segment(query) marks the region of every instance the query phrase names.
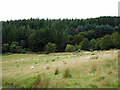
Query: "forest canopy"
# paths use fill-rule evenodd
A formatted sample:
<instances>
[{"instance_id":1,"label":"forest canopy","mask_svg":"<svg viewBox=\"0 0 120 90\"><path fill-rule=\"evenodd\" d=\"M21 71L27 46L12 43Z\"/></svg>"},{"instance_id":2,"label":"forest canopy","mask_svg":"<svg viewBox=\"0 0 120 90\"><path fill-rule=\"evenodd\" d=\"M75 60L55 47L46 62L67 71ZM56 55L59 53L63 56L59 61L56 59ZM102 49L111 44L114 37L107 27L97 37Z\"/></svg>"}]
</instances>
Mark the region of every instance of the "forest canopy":
<instances>
[{"instance_id":1,"label":"forest canopy","mask_svg":"<svg viewBox=\"0 0 120 90\"><path fill-rule=\"evenodd\" d=\"M7 52L18 53L24 53L27 51L37 52L41 52L45 51L52 52L77 51L84 50L107 50L117 48L115 49L120 49L120 17L113 17L108 16L104 17L95 18L85 19L39 19L32 19L34 18L28 19L19 20L3 21L2 24L3 24L2 31L2 51L3 53Z\"/></svg>"}]
</instances>

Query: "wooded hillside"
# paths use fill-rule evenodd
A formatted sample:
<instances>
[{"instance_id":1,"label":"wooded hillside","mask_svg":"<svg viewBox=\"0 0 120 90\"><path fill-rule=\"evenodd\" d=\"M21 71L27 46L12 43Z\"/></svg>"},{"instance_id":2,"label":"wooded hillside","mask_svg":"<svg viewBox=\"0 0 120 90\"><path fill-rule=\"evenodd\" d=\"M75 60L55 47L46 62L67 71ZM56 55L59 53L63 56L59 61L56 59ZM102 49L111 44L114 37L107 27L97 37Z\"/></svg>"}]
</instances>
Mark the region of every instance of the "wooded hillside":
<instances>
[{"instance_id":1,"label":"wooded hillside","mask_svg":"<svg viewBox=\"0 0 120 90\"><path fill-rule=\"evenodd\" d=\"M3 53L5 52L20 53L24 53L27 51L38 52L43 51L54 52L73 51L88 50L107 50L113 48L115 48L120 49L120 17L111 17L107 16L109 17L104 17L85 19L45 19L33 19L21 20L7 21L3 21L2 35Z\"/></svg>"}]
</instances>

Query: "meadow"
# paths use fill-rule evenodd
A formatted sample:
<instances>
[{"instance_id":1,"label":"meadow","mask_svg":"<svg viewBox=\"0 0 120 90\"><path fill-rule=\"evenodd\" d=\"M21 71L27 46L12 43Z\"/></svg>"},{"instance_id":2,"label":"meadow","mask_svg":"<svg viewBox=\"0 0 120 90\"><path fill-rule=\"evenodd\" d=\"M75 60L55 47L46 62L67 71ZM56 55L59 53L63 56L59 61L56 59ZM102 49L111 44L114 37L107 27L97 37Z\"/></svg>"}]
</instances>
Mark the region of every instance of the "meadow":
<instances>
[{"instance_id":1,"label":"meadow","mask_svg":"<svg viewBox=\"0 0 120 90\"><path fill-rule=\"evenodd\" d=\"M29 54L19 54L3 55L2 58L2 68L2 78L3 88L117 88L118 86L118 50L109 50L107 51L99 51L89 52L85 52L73 53L75 52L69 53L59 53L41 54L37 54L33 53Z\"/></svg>"}]
</instances>

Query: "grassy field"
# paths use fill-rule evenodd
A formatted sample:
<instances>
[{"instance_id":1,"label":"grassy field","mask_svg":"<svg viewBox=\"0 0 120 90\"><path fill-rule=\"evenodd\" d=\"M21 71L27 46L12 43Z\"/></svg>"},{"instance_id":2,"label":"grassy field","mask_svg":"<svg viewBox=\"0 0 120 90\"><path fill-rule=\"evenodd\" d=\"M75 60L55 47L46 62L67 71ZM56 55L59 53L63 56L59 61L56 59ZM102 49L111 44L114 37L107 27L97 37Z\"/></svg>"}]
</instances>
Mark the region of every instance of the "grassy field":
<instances>
[{"instance_id":1,"label":"grassy field","mask_svg":"<svg viewBox=\"0 0 120 90\"><path fill-rule=\"evenodd\" d=\"M47 55L43 54L15 54L2 56L2 66L2 72L3 84L3 88L21 87L24 88L35 88L33 87L40 88L117 88L118 86L118 50L108 50L110 51L91 52L71 53L52 53ZM33 66L34 68L32 69L31 67Z\"/></svg>"}]
</instances>

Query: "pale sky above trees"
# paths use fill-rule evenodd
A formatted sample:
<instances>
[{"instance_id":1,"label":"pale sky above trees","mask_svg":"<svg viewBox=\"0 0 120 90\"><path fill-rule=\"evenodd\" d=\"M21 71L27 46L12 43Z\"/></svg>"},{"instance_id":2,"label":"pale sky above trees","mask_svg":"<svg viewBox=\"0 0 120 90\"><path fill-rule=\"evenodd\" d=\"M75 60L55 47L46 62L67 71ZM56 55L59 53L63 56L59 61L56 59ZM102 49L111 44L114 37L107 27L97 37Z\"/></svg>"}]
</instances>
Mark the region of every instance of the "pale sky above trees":
<instances>
[{"instance_id":1,"label":"pale sky above trees","mask_svg":"<svg viewBox=\"0 0 120 90\"><path fill-rule=\"evenodd\" d=\"M118 1L120 0L1 0L0 3L0 21L12 20L19 19L28 19L32 17L33 18L44 18L44 19L48 18L52 19L65 18L78 18L80 19L85 18L83 19L87 18L103 16L118 16Z\"/></svg>"}]
</instances>

